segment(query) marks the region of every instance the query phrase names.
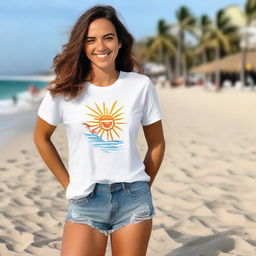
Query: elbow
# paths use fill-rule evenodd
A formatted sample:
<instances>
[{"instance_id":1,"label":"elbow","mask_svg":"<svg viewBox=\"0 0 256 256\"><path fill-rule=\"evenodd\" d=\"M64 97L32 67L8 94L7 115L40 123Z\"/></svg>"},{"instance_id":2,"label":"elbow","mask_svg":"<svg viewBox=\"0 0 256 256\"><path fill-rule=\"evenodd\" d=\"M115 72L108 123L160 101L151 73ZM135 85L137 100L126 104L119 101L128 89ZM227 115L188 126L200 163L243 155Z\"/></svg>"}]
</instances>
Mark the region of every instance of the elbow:
<instances>
[{"instance_id":1,"label":"elbow","mask_svg":"<svg viewBox=\"0 0 256 256\"><path fill-rule=\"evenodd\" d=\"M159 142L158 145L162 147L164 150L166 146L165 140L164 136Z\"/></svg>"},{"instance_id":2,"label":"elbow","mask_svg":"<svg viewBox=\"0 0 256 256\"><path fill-rule=\"evenodd\" d=\"M43 143L51 141L50 140L50 138L48 138L45 136L41 134L36 131L35 131L33 135L33 141L34 143L37 147Z\"/></svg>"},{"instance_id":3,"label":"elbow","mask_svg":"<svg viewBox=\"0 0 256 256\"><path fill-rule=\"evenodd\" d=\"M159 144L159 148L160 147L162 152L164 153L166 148L166 145L164 137Z\"/></svg>"},{"instance_id":4,"label":"elbow","mask_svg":"<svg viewBox=\"0 0 256 256\"><path fill-rule=\"evenodd\" d=\"M148 146L149 149L153 149L158 148L162 150L163 151L165 151L166 145L164 137L162 140L154 143L150 143Z\"/></svg>"},{"instance_id":5,"label":"elbow","mask_svg":"<svg viewBox=\"0 0 256 256\"><path fill-rule=\"evenodd\" d=\"M42 138L39 136L34 134L33 139L34 144L38 147L42 142Z\"/></svg>"}]
</instances>

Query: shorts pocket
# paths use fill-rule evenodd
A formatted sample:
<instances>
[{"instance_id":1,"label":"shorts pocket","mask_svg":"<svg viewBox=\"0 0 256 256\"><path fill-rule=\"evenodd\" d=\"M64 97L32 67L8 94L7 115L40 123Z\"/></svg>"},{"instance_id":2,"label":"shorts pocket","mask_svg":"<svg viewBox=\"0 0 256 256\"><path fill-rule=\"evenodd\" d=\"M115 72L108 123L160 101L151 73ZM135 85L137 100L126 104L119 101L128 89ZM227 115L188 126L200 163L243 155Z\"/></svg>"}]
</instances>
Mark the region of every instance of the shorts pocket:
<instances>
[{"instance_id":1,"label":"shorts pocket","mask_svg":"<svg viewBox=\"0 0 256 256\"><path fill-rule=\"evenodd\" d=\"M72 197L69 202L71 203L69 204L80 206L85 205L89 200L89 195L84 197L78 198L77 198L72 199Z\"/></svg>"},{"instance_id":2,"label":"shorts pocket","mask_svg":"<svg viewBox=\"0 0 256 256\"><path fill-rule=\"evenodd\" d=\"M137 182L128 183L130 184L126 185L126 190L128 194L135 197L138 196L142 195L150 191L148 182L146 181L135 181Z\"/></svg>"}]
</instances>

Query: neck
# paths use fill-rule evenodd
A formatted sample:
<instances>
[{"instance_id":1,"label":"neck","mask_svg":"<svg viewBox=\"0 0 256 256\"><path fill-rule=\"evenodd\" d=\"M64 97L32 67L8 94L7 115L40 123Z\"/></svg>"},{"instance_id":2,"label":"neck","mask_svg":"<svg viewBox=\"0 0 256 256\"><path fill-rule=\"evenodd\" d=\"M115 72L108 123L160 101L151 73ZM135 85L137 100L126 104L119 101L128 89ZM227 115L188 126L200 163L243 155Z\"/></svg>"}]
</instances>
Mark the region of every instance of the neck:
<instances>
[{"instance_id":1,"label":"neck","mask_svg":"<svg viewBox=\"0 0 256 256\"><path fill-rule=\"evenodd\" d=\"M98 86L107 86L112 84L118 79L119 73L120 72L115 69L109 70L96 69L94 69L93 68L92 73L89 77L89 81L94 84Z\"/></svg>"}]
</instances>

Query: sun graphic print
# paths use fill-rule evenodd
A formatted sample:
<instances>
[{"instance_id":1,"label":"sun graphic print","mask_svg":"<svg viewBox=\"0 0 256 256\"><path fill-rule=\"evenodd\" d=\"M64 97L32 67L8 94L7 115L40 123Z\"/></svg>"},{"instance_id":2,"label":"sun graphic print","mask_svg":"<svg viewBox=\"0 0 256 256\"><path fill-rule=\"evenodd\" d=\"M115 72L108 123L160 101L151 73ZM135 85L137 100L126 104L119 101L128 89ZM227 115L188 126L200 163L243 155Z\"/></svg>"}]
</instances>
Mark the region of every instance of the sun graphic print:
<instances>
[{"instance_id":1,"label":"sun graphic print","mask_svg":"<svg viewBox=\"0 0 256 256\"><path fill-rule=\"evenodd\" d=\"M91 117L92 120L87 121L82 123L87 129L90 133L84 133L93 145L108 153L112 151L117 151L121 149L124 142L120 140L120 133L124 131L120 128L127 123L121 121L124 119L122 110L124 106L117 107L117 99L109 109L104 101L102 104L102 108L95 102L95 108L85 105L90 111L87 115Z\"/></svg>"}]
</instances>

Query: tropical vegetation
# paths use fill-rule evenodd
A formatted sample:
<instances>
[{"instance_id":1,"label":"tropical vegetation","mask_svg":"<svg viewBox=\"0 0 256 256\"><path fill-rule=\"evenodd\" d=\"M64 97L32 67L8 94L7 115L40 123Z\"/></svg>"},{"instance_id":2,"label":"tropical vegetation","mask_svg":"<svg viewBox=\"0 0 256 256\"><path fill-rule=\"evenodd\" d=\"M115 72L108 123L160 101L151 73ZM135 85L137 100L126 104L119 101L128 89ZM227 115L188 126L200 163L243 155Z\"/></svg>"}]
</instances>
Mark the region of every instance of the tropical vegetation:
<instances>
[{"instance_id":1,"label":"tropical vegetation","mask_svg":"<svg viewBox=\"0 0 256 256\"><path fill-rule=\"evenodd\" d=\"M237 53L241 51L243 56L241 61L243 69L241 71L241 78L243 82L247 50L247 40L241 48L241 36L240 28L230 20L230 18L226 13L224 8L217 11L213 20L205 14L197 18L187 6L181 6L176 12L176 22L170 24L163 19L159 20L156 27L156 34L139 41L136 46L139 59L143 63L151 61L164 64L166 68L166 74L168 79L173 79L187 76L187 70L195 66L214 60L218 61L221 58L230 54ZM248 26L256 20L256 0L247 0L242 11L246 21L246 26ZM216 65L215 80L217 85L220 81L220 70Z\"/></svg>"}]
</instances>

